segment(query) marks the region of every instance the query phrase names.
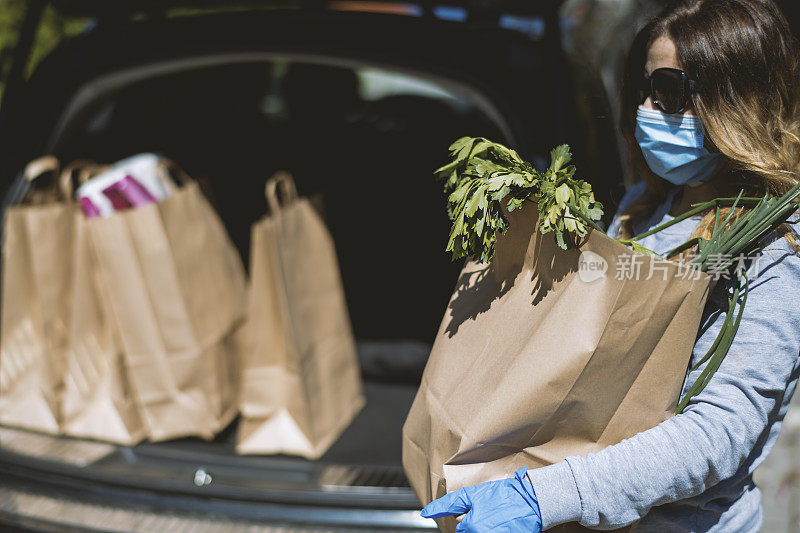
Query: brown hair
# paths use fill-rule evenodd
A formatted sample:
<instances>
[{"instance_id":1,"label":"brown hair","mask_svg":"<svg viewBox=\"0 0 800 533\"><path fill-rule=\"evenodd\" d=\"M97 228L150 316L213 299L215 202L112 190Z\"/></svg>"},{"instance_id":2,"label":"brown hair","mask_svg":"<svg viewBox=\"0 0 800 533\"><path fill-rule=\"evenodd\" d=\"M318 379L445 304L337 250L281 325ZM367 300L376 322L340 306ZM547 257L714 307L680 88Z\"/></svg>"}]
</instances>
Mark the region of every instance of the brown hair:
<instances>
[{"instance_id":1,"label":"brown hair","mask_svg":"<svg viewBox=\"0 0 800 533\"><path fill-rule=\"evenodd\" d=\"M779 195L798 182L800 166L800 87L797 43L782 13L772 0L679 0L671 4L638 33L629 52L622 87L621 131L627 143L634 173L646 181L646 191L622 213L619 237L631 238L636 217L648 213L665 200L667 183L648 168L634 134L637 107L646 99L641 89L648 48L657 38L668 37L675 43L680 67L698 84L698 92L691 95L692 109L704 124L706 143L710 151L722 152L725 162L710 180L724 196L734 196L743 188L746 195L761 196L766 191ZM715 216L710 211L703 218L692 236L709 237ZM784 225L778 231L798 247L788 227Z\"/></svg>"}]
</instances>

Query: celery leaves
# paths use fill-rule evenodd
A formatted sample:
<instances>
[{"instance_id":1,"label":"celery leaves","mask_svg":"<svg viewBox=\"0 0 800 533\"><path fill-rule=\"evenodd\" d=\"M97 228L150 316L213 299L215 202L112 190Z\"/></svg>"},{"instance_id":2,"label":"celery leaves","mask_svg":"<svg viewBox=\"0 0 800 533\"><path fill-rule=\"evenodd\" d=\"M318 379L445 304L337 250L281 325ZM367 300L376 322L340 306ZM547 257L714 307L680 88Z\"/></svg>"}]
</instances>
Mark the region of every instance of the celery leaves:
<instances>
[{"instance_id":1,"label":"celery leaves","mask_svg":"<svg viewBox=\"0 0 800 533\"><path fill-rule=\"evenodd\" d=\"M538 204L540 231L544 233L553 232L558 245L565 249L574 245L577 239L587 234L589 227L598 228L596 222L603 214L602 205L596 201L588 183L574 178L575 167L568 164L572 157L568 144L552 149L550 167L544 172L539 172L529 163L523 160L514 150L480 137L461 137L450 146L452 161L435 171L435 175L442 181L447 200L447 212L453 224L446 249L455 260L472 255L484 263L492 260L497 232L505 233L509 225L504 207L510 212L520 208L526 200Z\"/></svg>"}]
</instances>

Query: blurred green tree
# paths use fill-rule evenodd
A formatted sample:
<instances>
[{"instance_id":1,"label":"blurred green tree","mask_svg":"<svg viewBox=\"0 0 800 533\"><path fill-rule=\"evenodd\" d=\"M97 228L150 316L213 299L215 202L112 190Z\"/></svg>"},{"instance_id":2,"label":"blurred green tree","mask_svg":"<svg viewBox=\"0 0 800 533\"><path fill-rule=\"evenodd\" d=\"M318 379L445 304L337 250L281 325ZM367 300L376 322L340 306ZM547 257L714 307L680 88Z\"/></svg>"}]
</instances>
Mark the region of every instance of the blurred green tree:
<instances>
[{"instance_id":1,"label":"blurred green tree","mask_svg":"<svg viewBox=\"0 0 800 533\"><path fill-rule=\"evenodd\" d=\"M45 9L39 26L26 70L26 75L30 74L38 63L64 38L84 31L90 19L66 17L49 5ZM18 40L20 27L24 18L28 0L0 0L0 96L2 95L6 77L10 68Z\"/></svg>"},{"instance_id":2,"label":"blurred green tree","mask_svg":"<svg viewBox=\"0 0 800 533\"><path fill-rule=\"evenodd\" d=\"M24 15L26 0L0 0L0 94L2 94L5 80L10 67L14 49L16 45L19 35L19 29Z\"/></svg>"}]
</instances>

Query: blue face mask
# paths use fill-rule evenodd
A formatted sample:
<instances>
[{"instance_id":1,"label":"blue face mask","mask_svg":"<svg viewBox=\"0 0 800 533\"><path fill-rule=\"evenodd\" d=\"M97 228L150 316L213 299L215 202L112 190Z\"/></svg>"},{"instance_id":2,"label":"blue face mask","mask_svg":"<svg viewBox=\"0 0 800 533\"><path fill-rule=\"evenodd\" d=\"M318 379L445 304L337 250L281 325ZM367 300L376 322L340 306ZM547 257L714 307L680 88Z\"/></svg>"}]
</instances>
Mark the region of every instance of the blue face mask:
<instances>
[{"instance_id":1,"label":"blue face mask","mask_svg":"<svg viewBox=\"0 0 800 533\"><path fill-rule=\"evenodd\" d=\"M701 182L711 176L722 161L722 154L712 154L703 146L704 132L700 119L693 115L668 115L656 110L651 110L638 106L635 135L648 166L655 174L676 185Z\"/></svg>"}]
</instances>

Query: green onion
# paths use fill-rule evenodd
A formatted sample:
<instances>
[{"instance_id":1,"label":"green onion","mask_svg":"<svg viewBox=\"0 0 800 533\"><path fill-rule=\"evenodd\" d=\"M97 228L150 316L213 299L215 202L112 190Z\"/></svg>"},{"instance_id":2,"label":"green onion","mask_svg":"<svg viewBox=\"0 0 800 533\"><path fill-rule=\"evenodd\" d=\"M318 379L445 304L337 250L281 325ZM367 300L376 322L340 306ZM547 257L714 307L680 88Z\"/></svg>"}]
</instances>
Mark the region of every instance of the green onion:
<instances>
[{"instance_id":1,"label":"green onion","mask_svg":"<svg viewBox=\"0 0 800 533\"><path fill-rule=\"evenodd\" d=\"M740 194L731 205L731 210L723 222L719 224L721 202L707 202L702 205L714 205L716 210L714 227L710 239L693 239L667 253L667 258L696 244L699 252L692 265L696 269L707 272L712 265L715 274L728 271L737 257L747 256L757 250L761 240L787 221L798 208L799 183L777 198L768 194L759 199L751 210L739 216L731 224L731 219L740 199L750 203L752 199L742 199ZM738 274L745 276L744 294L735 320L731 320L740 292L741 279L729 299L728 313L710 350L689 371L693 371L708 360L707 366L690 389L678 403L675 413L680 413L686 406L691 398L703 390L713 374L720 365L729 350L739 326L749 290L749 283L746 279L744 272ZM722 257L727 259L721 264L712 264L708 261L710 257Z\"/></svg>"}]
</instances>

